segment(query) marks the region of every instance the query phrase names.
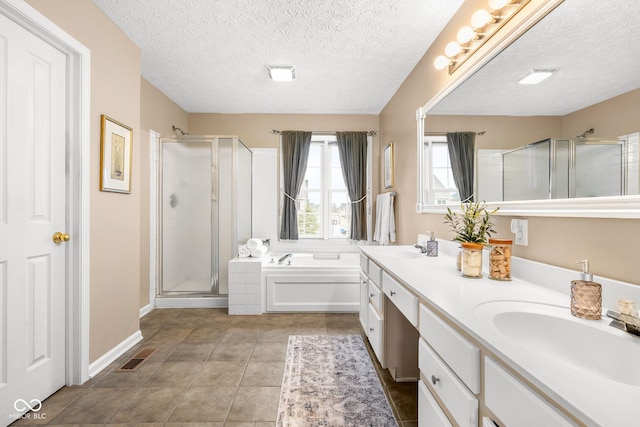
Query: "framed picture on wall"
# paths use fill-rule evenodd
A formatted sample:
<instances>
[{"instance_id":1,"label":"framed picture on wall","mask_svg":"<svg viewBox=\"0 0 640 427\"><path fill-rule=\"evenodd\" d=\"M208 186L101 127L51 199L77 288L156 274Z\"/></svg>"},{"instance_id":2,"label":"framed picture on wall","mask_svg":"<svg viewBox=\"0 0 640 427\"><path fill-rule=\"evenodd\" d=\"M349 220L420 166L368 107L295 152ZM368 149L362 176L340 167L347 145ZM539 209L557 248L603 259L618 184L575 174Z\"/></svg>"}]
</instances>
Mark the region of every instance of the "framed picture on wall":
<instances>
[{"instance_id":1,"label":"framed picture on wall","mask_svg":"<svg viewBox=\"0 0 640 427\"><path fill-rule=\"evenodd\" d=\"M100 140L101 144L100 169L100 190L110 192L127 193L131 193L131 172L132 150L132 141L133 133L131 128L105 115L101 115L101 136Z\"/></svg>"},{"instance_id":2,"label":"framed picture on wall","mask_svg":"<svg viewBox=\"0 0 640 427\"><path fill-rule=\"evenodd\" d=\"M384 150L384 187L389 188L394 186L394 158L393 147L394 145L392 141Z\"/></svg>"}]
</instances>

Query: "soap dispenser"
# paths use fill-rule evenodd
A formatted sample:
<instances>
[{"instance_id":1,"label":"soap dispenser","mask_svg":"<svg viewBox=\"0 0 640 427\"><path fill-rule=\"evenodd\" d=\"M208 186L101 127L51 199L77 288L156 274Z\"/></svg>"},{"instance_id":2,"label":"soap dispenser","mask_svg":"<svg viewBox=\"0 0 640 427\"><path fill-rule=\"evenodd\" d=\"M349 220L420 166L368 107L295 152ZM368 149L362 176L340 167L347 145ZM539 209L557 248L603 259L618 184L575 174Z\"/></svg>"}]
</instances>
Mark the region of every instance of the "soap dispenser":
<instances>
[{"instance_id":1,"label":"soap dispenser","mask_svg":"<svg viewBox=\"0 0 640 427\"><path fill-rule=\"evenodd\" d=\"M430 234L430 239L431 240L427 241L426 248L426 255L432 257L437 257L438 255L438 243L435 238L435 234L432 230Z\"/></svg>"},{"instance_id":2,"label":"soap dispenser","mask_svg":"<svg viewBox=\"0 0 640 427\"><path fill-rule=\"evenodd\" d=\"M583 260L576 263L582 264L582 272L580 280L575 280L571 281L571 314L579 318L591 320L597 320L601 318L602 306L602 288L601 284L593 282L593 276L589 271L589 260Z\"/></svg>"}]
</instances>

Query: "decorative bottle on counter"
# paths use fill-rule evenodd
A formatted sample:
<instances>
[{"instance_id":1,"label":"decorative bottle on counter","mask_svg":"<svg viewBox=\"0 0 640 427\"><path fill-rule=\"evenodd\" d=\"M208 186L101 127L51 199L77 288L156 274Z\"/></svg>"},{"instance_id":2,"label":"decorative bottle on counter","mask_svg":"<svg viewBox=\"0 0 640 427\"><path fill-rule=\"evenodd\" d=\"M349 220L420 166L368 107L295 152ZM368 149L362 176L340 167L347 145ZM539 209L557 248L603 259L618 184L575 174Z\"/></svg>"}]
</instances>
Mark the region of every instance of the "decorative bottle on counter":
<instances>
[{"instance_id":1,"label":"decorative bottle on counter","mask_svg":"<svg viewBox=\"0 0 640 427\"><path fill-rule=\"evenodd\" d=\"M571 281L571 314L579 318L591 320L597 320L601 319L602 307L602 286L598 283L593 282L593 276L589 271L589 260L583 260L578 262L582 264L582 269L581 280L575 280Z\"/></svg>"},{"instance_id":2,"label":"decorative bottle on counter","mask_svg":"<svg viewBox=\"0 0 640 427\"><path fill-rule=\"evenodd\" d=\"M480 278L482 277L482 255L483 245L479 243L465 242L461 243L462 248L461 271L463 277Z\"/></svg>"},{"instance_id":3,"label":"decorative bottle on counter","mask_svg":"<svg viewBox=\"0 0 640 427\"><path fill-rule=\"evenodd\" d=\"M490 250L489 255L489 278L494 280L511 281L511 268L510 263L512 248L512 239L496 239L490 238L489 241Z\"/></svg>"}]
</instances>

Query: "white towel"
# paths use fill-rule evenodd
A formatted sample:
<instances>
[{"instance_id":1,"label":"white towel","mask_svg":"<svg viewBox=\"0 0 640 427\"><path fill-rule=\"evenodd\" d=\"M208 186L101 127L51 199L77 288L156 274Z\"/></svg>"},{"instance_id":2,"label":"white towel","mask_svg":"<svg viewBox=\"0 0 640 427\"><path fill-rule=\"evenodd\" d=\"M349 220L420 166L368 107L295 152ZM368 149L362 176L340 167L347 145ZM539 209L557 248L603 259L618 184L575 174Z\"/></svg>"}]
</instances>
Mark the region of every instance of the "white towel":
<instances>
[{"instance_id":1,"label":"white towel","mask_svg":"<svg viewBox=\"0 0 640 427\"><path fill-rule=\"evenodd\" d=\"M251 257L258 258L263 256L267 253L268 249L266 246L262 245L250 250Z\"/></svg>"},{"instance_id":2,"label":"white towel","mask_svg":"<svg viewBox=\"0 0 640 427\"><path fill-rule=\"evenodd\" d=\"M396 233L394 211L394 196L389 193L378 194L377 198L376 205L376 225L373 240L378 241L380 245L387 245L391 242L396 242Z\"/></svg>"},{"instance_id":3,"label":"white towel","mask_svg":"<svg viewBox=\"0 0 640 427\"><path fill-rule=\"evenodd\" d=\"M247 242L246 244L249 249L252 250L264 245L262 239L254 238L250 238Z\"/></svg>"},{"instance_id":4,"label":"white towel","mask_svg":"<svg viewBox=\"0 0 640 427\"><path fill-rule=\"evenodd\" d=\"M241 258L245 258L250 256L250 251L246 245L240 245L238 248L238 257Z\"/></svg>"}]
</instances>

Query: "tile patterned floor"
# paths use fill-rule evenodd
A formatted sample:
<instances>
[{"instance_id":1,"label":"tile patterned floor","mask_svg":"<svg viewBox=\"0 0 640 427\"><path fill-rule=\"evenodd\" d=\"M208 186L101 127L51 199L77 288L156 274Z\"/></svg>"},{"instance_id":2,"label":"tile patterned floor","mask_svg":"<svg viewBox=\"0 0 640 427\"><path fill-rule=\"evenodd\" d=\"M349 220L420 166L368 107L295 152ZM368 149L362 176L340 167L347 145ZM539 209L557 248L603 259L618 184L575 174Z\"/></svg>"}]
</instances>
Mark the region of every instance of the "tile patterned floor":
<instances>
[{"instance_id":1,"label":"tile patterned floor","mask_svg":"<svg viewBox=\"0 0 640 427\"><path fill-rule=\"evenodd\" d=\"M362 333L356 314L269 314L258 316L229 316L224 309L163 309L154 311L140 320L144 340L111 365L82 386L65 387L43 402L42 414L47 414L45 419L24 419L15 422L12 426L39 424L58 425L85 425L90 424L159 427L275 427L288 338L289 334L358 334ZM382 370L374 357L375 366L400 426L417 427L417 388L415 383L394 383L387 371ZM113 372L142 348L156 348L156 352L134 372Z\"/></svg>"}]
</instances>

